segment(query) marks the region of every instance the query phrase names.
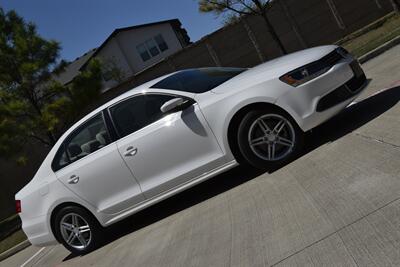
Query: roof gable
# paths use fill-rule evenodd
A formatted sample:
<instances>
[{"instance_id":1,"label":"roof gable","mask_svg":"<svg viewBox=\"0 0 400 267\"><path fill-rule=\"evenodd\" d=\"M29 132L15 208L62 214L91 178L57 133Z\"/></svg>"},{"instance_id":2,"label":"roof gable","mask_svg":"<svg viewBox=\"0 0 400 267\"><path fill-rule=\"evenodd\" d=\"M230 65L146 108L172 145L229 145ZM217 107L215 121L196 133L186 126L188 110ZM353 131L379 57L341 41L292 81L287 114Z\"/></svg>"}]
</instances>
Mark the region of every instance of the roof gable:
<instances>
[{"instance_id":1,"label":"roof gable","mask_svg":"<svg viewBox=\"0 0 400 267\"><path fill-rule=\"evenodd\" d=\"M122 32L128 31L140 28L148 27L163 24L170 24L174 27L179 27L181 26L181 22L177 19L170 19L172 20L167 20L155 22L144 24L120 28L115 29L107 38L86 61L80 68L81 69L85 67L90 59L96 56L106 45L110 40L118 34Z\"/></svg>"},{"instance_id":2,"label":"roof gable","mask_svg":"<svg viewBox=\"0 0 400 267\"><path fill-rule=\"evenodd\" d=\"M54 75L54 79L64 85L70 83L80 72L81 67L90 59L95 52L96 48L90 50L83 55L77 58L73 61L68 64L62 72L57 75Z\"/></svg>"}]
</instances>

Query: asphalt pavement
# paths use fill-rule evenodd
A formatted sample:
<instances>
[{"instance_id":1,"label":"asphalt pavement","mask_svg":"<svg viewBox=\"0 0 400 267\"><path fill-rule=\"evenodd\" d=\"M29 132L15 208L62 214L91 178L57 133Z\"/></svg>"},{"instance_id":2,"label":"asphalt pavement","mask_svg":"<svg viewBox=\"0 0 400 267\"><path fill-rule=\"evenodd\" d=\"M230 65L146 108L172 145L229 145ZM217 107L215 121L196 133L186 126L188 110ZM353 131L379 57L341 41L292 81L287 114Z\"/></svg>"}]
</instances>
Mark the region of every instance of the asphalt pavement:
<instances>
[{"instance_id":1,"label":"asphalt pavement","mask_svg":"<svg viewBox=\"0 0 400 267\"><path fill-rule=\"evenodd\" d=\"M75 257L60 245L46 248L29 247L0 263L0 267L25 266L235 266L400 266L400 45L362 65L371 83L354 104L338 116L313 130L307 137L308 144L302 156L289 164L271 173L258 173L254 170L238 167L139 213L107 230L107 244L86 256Z\"/></svg>"}]
</instances>

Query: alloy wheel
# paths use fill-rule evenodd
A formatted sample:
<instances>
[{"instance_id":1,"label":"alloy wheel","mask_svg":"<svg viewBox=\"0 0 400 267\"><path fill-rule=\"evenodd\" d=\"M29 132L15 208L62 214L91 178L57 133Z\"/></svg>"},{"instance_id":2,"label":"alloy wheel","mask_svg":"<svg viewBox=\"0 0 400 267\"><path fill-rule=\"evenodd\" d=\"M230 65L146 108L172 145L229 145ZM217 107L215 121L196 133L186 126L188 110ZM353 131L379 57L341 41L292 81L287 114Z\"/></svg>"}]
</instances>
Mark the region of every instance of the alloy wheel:
<instances>
[{"instance_id":1,"label":"alloy wheel","mask_svg":"<svg viewBox=\"0 0 400 267\"><path fill-rule=\"evenodd\" d=\"M258 117L251 125L248 134L248 140L251 150L261 159L269 161L278 161L289 155L292 151L295 144L295 132L293 126L287 119L280 115L276 114L268 114Z\"/></svg>"},{"instance_id":2,"label":"alloy wheel","mask_svg":"<svg viewBox=\"0 0 400 267\"><path fill-rule=\"evenodd\" d=\"M89 246L92 239L92 235L90 227L87 221L81 216L75 213L68 213L61 218L60 224L60 228L62 237L67 244L72 247L78 250L82 250Z\"/></svg>"}]
</instances>

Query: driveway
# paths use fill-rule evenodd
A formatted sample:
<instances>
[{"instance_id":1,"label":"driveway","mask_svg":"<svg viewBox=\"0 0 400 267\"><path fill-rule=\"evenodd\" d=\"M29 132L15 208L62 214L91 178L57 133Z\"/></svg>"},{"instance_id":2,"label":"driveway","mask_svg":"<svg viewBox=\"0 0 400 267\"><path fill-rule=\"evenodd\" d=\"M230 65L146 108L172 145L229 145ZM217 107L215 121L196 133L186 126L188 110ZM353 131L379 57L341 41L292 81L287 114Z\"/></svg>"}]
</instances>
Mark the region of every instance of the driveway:
<instances>
[{"instance_id":1,"label":"driveway","mask_svg":"<svg viewBox=\"0 0 400 267\"><path fill-rule=\"evenodd\" d=\"M344 266L400 266L400 104L400 45L363 65L371 82L357 102L335 118L315 129L307 137L309 144L301 157L286 166L271 173L258 173L252 170L238 167L142 212L108 229L108 244L86 256L74 257L60 245L43 249L30 247L0 263L0 266L143 266Z\"/></svg>"}]
</instances>

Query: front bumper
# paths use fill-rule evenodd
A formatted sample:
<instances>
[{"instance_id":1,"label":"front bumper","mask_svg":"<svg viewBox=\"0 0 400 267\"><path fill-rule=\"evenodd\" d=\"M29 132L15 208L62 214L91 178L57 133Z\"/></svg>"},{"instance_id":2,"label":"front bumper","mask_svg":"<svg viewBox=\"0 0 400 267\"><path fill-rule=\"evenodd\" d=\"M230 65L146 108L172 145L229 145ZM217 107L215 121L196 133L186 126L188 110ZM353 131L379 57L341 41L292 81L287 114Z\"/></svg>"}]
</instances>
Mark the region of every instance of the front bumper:
<instances>
[{"instance_id":1,"label":"front bumper","mask_svg":"<svg viewBox=\"0 0 400 267\"><path fill-rule=\"evenodd\" d=\"M309 82L295 88L288 89L285 94L279 97L277 101L277 105L282 107L290 113L303 131L308 131L324 122L334 116L348 106L363 90L366 84L366 78L364 73L358 63L350 55L332 67L328 72Z\"/></svg>"},{"instance_id":2,"label":"front bumper","mask_svg":"<svg viewBox=\"0 0 400 267\"><path fill-rule=\"evenodd\" d=\"M367 81L366 77L358 62L354 60L350 65L355 75L347 82L343 85L331 92L321 98L318 103L316 109L317 112L322 112L339 104L359 94L362 90Z\"/></svg>"}]
</instances>

